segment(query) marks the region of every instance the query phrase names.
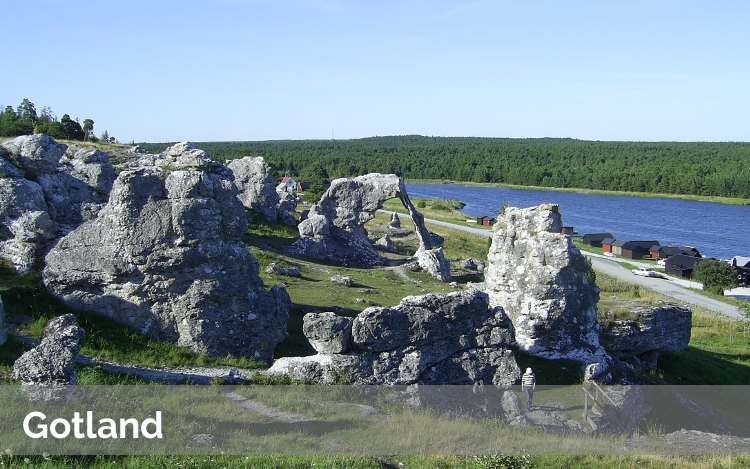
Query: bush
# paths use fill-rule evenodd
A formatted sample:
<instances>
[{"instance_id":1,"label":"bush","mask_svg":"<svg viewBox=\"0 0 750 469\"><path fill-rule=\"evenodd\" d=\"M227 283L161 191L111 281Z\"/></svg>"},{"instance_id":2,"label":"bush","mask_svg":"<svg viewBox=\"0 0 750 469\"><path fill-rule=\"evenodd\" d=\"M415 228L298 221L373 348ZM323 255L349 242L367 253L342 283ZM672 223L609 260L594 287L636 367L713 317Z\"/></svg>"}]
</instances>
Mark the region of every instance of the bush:
<instances>
[{"instance_id":1,"label":"bush","mask_svg":"<svg viewBox=\"0 0 750 469\"><path fill-rule=\"evenodd\" d=\"M736 269L726 262L714 259L708 259L697 264L693 272L693 277L704 285L705 290L719 294L723 294L724 289L732 288L736 286Z\"/></svg>"}]
</instances>

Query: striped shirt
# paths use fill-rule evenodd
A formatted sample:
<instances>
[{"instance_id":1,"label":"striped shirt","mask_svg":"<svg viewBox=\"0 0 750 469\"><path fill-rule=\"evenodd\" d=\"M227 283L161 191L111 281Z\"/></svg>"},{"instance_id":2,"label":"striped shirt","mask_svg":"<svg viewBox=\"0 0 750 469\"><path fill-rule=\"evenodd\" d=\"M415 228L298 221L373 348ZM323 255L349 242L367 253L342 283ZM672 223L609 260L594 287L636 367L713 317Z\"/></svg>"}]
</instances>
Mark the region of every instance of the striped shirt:
<instances>
[{"instance_id":1,"label":"striped shirt","mask_svg":"<svg viewBox=\"0 0 750 469\"><path fill-rule=\"evenodd\" d=\"M534 386L535 384L535 374L533 373L525 373L522 377L522 385L525 386Z\"/></svg>"}]
</instances>

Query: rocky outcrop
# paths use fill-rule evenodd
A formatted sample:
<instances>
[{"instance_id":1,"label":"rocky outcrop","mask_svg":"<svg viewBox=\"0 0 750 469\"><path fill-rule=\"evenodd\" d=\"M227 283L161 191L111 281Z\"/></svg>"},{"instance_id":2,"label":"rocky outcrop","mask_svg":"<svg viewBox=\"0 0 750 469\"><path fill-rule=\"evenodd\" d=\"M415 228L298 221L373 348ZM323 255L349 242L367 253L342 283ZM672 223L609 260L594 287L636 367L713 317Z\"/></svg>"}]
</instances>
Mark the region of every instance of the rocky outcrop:
<instances>
[{"instance_id":1,"label":"rocky outcrop","mask_svg":"<svg viewBox=\"0 0 750 469\"><path fill-rule=\"evenodd\" d=\"M61 239L46 257L43 280L49 291L72 308L110 317L151 337L187 347L195 352L218 356L248 356L263 360L272 359L274 346L285 337L290 299L284 288L277 286L266 292L260 278L258 264L241 241L247 226L247 215L237 196L232 174L226 167L209 159L205 153L186 143L171 146L161 156L147 155L140 159L141 165L122 171L114 183L109 201L95 219L83 224Z\"/></svg>"},{"instance_id":2,"label":"rocky outcrop","mask_svg":"<svg viewBox=\"0 0 750 469\"><path fill-rule=\"evenodd\" d=\"M351 179L342 178L334 180L318 202L311 207L308 217L298 225L300 237L289 249L290 253L327 261L338 265L371 267L385 264L386 260L378 254L369 241L364 225L375 217L377 210L382 208L384 201L398 197L410 212L420 244L418 251L432 251L432 256L424 256L422 267L432 273L439 272L439 279L450 279L450 272L445 270L444 254L424 225L424 218L414 207L409 198L402 178L392 174L388 175L373 173Z\"/></svg>"},{"instance_id":3,"label":"rocky outcrop","mask_svg":"<svg viewBox=\"0 0 750 469\"><path fill-rule=\"evenodd\" d=\"M600 325L597 320L596 307L600 289L591 281L589 264L567 236L560 234L562 224L557 205L542 205L526 209L506 208L495 226L485 274L485 287L492 305L503 307L512 321L516 332L516 340L520 348L532 354L552 359L565 358L596 365L589 370L590 379L601 379L607 374L609 359L599 342Z\"/></svg>"},{"instance_id":4,"label":"rocky outcrop","mask_svg":"<svg viewBox=\"0 0 750 469\"><path fill-rule=\"evenodd\" d=\"M354 284L353 279L349 276L340 275L336 275L330 278L332 283L342 285L349 287L353 285Z\"/></svg>"},{"instance_id":5,"label":"rocky outcrop","mask_svg":"<svg viewBox=\"0 0 750 469\"><path fill-rule=\"evenodd\" d=\"M4 344L6 342L5 323L4 325L5 319L5 312L4 307L1 296L0 299L0 345Z\"/></svg>"},{"instance_id":6,"label":"rocky outcrop","mask_svg":"<svg viewBox=\"0 0 750 469\"><path fill-rule=\"evenodd\" d=\"M352 336L352 319L347 317L337 315L332 312L325 312L323 313L309 313L304 316L303 321L303 332L313 347L318 353L327 354L343 353L349 349Z\"/></svg>"},{"instance_id":7,"label":"rocky outcrop","mask_svg":"<svg viewBox=\"0 0 750 469\"><path fill-rule=\"evenodd\" d=\"M483 273L486 267L485 262L479 259L469 258L461 261L461 268L471 271L479 273Z\"/></svg>"},{"instance_id":8,"label":"rocky outcrop","mask_svg":"<svg viewBox=\"0 0 750 469\"><path fill-rule=\"evenodd\" d=\"M686 307L664 303L649 308L640 307L631 311L632 318L617 320L606 323L601 338L603 344L608 351L619 358L646 370L655 369L659 353L667 352L674 353L684 350L689 344L692 326L692 311Z\"/></svg>"},{"instance_id":9,"label":"rocky outcrop","mask_svg":"<svg viewBox=\"0 0 750 469\"><path fill-rule=\"evenodd\" d=\"M283 374L302 381L331 382L345 376L347 382L358 384L479 384L511 385L521 376L513 352L507 348L513 343L513 329L501 308L490 308L487 295L476 290L441 294L432 294L404 298L399 305L391 308L377 307L367 308L349 323L346 319L331 313L306 317L305 333L319 352L317 356L283 358L276 361L268 373ZM351 341L347 340L348 325L351 324ZM335 354L329 344L335 344Z\"/></svg>"},{"instance_id":10,"label":"rocky outcrop","mask_svg":"<svg viewBox=\"0 0 750 469\"><path fill-rule=\"evenodd\" d=\"M391 220L389 223L389 228L394 229L399 229L401 228L401 224L400 219L397 213L393 211L392 215Z\"/></svg>"},{"instance_id":11,"label":"rocky outcrop","mask_svg":"<svg viewBox=\"0 0 750 469\"><path fill-rule=\"evenodd\" d=\"M280 275L294 277L300 277L301 275L299 268L295 267L282 267L277 264L272 262L265 268L265 273L275 275Z\"/></svg>"},{"instance_id":12,"label":"rocky outcrop","mask_svg":"<svg viewBox=\"0 0 750 469\"><path fill-rule=\"evenodd\" d=\"M265 161L263 157L252 157L248 156L230 161L227 165L234 175L235 183L240 191L239 199L246 208L257 212L269 221L296 224L294 213L296 206L296 199L288 193L281 194L276 192L272 168Z\"/></svg>"},{"instance_id":13,"label":"rocky outcrop","mask_svg":"<svg viewBox=\"0 0 750 469\"><path fill-rule=\"evenodd\" d=\"M13 265L19 272L24 273L35 270L39 267L39 261L54 239L94 216L106 201L115 175L107 156L95 149L80 150L71 156L66 153L68 146L59 144L46 135L21 136L0 146L0 257Z\"/></svg>"},{"instance_id":14,"label":"rocky outcrop","mask_svg":"<svg viewBox=\"0 0 750 469\"><path fill-rule=\"evenodd\" d=\"M394 252L394 246L391 237L387 235L384 235L376 240L373 244L378 249L388 252Z\"/></svg>"},{"instance_id":15,"label":"rocky outcrop","mask_svg":"<svg viewBox=\"0 0 750 469\"><path fill-rule=\"evenodd\" d=\"M80 350L80 346L84 335L83 329L78 326L75 317L71 314L67 314L51 320L45 329L43 338L40 344L25 353L15 361L12 374L13 378L29 384L76 384L75 364Z\"/></svg>"}]
</instances>

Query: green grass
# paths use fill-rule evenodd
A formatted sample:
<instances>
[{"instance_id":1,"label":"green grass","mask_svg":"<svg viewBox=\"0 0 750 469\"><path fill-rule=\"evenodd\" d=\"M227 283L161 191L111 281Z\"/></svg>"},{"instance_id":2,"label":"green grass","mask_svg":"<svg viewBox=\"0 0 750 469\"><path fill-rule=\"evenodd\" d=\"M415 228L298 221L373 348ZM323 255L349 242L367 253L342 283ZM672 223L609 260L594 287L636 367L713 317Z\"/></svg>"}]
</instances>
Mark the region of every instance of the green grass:
<instances>
[{"instance_id":1,"label":"green grass","mask_svg":"<svg viewBox=\"0 0 750 469\"><path fill-rule=\"evenodd\" d=\"M185 348L148 338L135 331L106 318L72 310L47 293L42 285L38 275L18 275L6 269L0 269L0 289L6 312L6 321L27 321L18 327L34 338L40 338L42 331L49 320L57 316L68 313L75 314L81 327L86 331L81 350L83 354L96 358L124 364L131 364L152 367L202 366L226 365L241 368L257 368L265 365L254 360L245 358L228 358L212 357L196 354Z\"/></svg>"},{"instance_id":2,"label":"green grass","mask_svg":"<svg viewBox=\"0 0 750 469\"><path fill-rule=\"evenodd\" d=\"M745 384L750 383L750 326L747 321L738 321L712 314L699 308L693 308L691 339L688 348L681 352L673 354L660 354L658 368L653 374L653 378L660 382L675 384L709 384L714 385ZM602 291L599 306L600 317L605 321L609 320L627 318L630 309L628 305L632 302L647 304L672 300L652 291L598 273L597 282Z\"/></svg>"},{"instance_id":3,"label":"green grass","mask_svg":"<svg viewBox=\"0 0 750 469\"><path fill-rule=\"evenodd\" d=\"M467 219L476 218L464 214L459 211L466 205L458 200L447 199L413 198L411 199L417 210L427 218L463 225L476 227L485 228L489 231L492 227L485 227L466 223ZM409 213L398 199L392 199L385 202L383 209L389 211L403 214ZM402 225L410 223L410 220L401 218Z\"/></svg>"}]
</instances>

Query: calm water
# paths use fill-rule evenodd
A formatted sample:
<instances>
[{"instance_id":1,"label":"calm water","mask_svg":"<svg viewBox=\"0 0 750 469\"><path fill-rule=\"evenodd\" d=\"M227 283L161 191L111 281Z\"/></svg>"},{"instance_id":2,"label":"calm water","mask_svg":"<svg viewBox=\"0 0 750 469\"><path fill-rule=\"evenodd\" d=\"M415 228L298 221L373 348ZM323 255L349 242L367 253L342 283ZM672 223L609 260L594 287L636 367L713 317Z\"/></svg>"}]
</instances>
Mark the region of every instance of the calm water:
<instances>
[{"instance_id":1,"label":"calm water","mask_svg":"<svg viewBox=\"0 0 750 469\"><path fill-rule=\"evenodd\" d=\"M577 233L584 234L590 232L611 232L616 238L650 240L657 240L662 244L679 244L696 246L706 256L729 258L735 255L750 256L750 206L740 206L672 199L636 197L611 195L599 195L537 190L465 186L450 184L406 184L410 196L417 197L457 199L465 203L464 213L471 216L484 215L496 215L503 204L519 207L527 207L547 203L559 203L564 225L575 227Z\"/></svg>"}]
</instances>

